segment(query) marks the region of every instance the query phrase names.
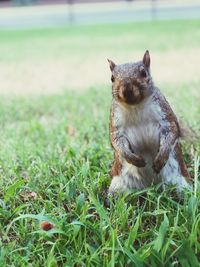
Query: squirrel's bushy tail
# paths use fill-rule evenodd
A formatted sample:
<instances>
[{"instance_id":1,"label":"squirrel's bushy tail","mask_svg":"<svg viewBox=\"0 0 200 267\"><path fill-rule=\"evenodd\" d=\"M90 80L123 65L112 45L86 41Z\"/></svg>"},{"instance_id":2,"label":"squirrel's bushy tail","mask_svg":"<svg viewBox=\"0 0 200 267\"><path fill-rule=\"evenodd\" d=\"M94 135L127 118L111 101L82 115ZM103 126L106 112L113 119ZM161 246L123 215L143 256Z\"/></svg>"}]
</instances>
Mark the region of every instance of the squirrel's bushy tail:
<instances>
[{"instance_id":1,"label":"squirrel's bushy tail","mask_svg":"<svg viewBox=\"0 0 200 267\"><path fill-rule=\"evenodd\" d=\"M198 135L195 130L184 121L184 123L182 118L178 118L180 132L180 136L182 139L191 143L195 143L197 141L198 137Z\"/></svg>"}]
</instances>

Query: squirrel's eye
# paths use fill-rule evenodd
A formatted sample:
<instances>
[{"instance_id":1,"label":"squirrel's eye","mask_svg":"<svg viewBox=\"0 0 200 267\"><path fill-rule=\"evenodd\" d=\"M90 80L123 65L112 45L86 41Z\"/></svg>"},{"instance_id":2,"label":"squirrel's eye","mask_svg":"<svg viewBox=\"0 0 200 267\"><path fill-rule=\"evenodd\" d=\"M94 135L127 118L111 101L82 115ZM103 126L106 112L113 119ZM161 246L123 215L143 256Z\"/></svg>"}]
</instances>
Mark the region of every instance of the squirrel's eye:
<instances>
[{"instance_id":1,"label":"squirrel's eye","mask_svg":"<svg viewBox=\"0 0 200 267\"><path fill-rule=\"evenodd\" d=\"M111 80L113 83L115 79L113 75L111 76Z\"/></svg>"},{"instance_id":2,"label":"squirrel's eye","mask_svg":"<svg viewBox=\"0 0 200 267\"><path fill-rule=\"evenodd\" d=\"M143 78L147 77L147 73L146 73L145 69L142 69L140 72L140 73Z\"/></svg>"}]
</instances>

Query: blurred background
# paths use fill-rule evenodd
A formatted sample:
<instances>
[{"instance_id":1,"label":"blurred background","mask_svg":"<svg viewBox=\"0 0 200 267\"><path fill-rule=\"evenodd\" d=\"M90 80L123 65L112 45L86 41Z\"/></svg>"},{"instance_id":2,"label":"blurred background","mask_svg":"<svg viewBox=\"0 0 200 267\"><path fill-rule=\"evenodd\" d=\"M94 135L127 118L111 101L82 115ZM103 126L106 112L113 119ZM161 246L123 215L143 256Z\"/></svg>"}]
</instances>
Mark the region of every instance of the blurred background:
<instances>
[{"instance_id":1,"label":"blurred background","mask_svg":"<svg viewBox=\"0 0 200 267\"><path fill-rule=\"evenodd\" d=\"M188 98L188 92L192 93L191 100L199 97L200 67L200 0L136 0L130 1L111 0L107 1L83 0L0 0L0 94L13 95L56 94L66 90L72 90L81 91L87 89L110 85L110 75L107 61L107 57L118 63L123 63L129 61L136 61L141 59L145 50L149 48L152 60L152 73L154 80L168 92L178 95L184 95Z\"/></svg>"}]
</instances>

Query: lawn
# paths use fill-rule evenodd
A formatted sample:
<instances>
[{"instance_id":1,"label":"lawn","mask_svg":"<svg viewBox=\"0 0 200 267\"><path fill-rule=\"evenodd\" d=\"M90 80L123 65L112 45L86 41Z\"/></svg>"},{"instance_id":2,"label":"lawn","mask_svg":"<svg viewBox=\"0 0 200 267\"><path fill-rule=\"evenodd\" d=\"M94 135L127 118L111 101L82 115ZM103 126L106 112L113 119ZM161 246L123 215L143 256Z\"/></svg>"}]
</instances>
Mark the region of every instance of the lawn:
<instances>
[{"instance_id":1,"label":"lawn","mask_svg":"<svg viewBox=\"0 0 200 267\"><path fill-rule=\"evenodd\" d=\"M130 57L142 55L147 46L154 55L153 63L155 67L154 75L178 115L199 134L200 116L199 96L200 80L199 65L200 21L176 21L178 22L140 23L119 25L93 26L76 26L72 28L0 32L0 68L4 75L0 78L2 95L0 99L0 209L0 266L24 267L85 266L129 266L133 267L170 266L195 267L200 265L200 194L198 164L200 153L200 146L198 140L192 144L187 141L183 142L184 156L195 182L194 191L186 194L182 200L177 200L172 187L162 192L159 186L140 191L135 191L112 201L109 209L104 206L107 188L110 182L109 169L112 162L112 152L109 142L108 128L111 97L110 75L105 58L110 56L114 60L121 62L127 61ZM43 220L54 224L54 228L46 232L40 229L40 224ZM59 82L59 73L65 72L68 77L63 91ZM59 86L43 94L43 89L58 81ZM30 76L36 68L43 69L42 76ZM44 84L42 78L45 74L52 82ZM165 74L169 67L173 69L172 73ZM19 88L27 85L27 90ZM31 74L27 81L25 76ZM51 68L55 61L56 67Z\"/></svg>"}]
</instances>

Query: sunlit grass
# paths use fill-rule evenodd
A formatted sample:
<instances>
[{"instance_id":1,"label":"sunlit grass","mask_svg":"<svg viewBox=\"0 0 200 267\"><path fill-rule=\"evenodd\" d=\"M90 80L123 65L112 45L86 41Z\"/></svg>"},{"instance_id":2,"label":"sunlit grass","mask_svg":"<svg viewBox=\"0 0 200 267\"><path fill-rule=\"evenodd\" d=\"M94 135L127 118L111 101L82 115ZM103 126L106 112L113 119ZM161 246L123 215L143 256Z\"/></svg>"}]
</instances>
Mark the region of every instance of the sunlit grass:
<instances>
[{"instance_id":1,"label":"sunlit grass","mask_svg":"<svg viewBox=\"0 0 200 267\"><path fill-rule=\"evenodd\" d=\"M111 96L111 90L109 86L98 85L94 78L95 87L82 91L68 91L46 96L34 96L30 92L23 97L1 96L0 103L0 260L0 266L38 267L45 266L120 266L147 267L167 266L198 267L200 260L200 247L199 243L200 229L200 206L199 167L200 145L198 141L194 144L184 143L184 156L194 180L194 190L190 193L186 193L182 200L177 199L172 187L163 192L159 186L146 189L142 191L135 191L110 202L110 209L104 206L110 181L109 172L113 158L109 140L108 127ZM69 58L71 63L76 57L84 61L89 59L95 65L95 55L101 56L110 53L123 59L135 49L139 55L146 45L155 52L157 58L171 51L197 51L199 44L199 21L182 22L140 23L128 25L85 27L66 28L54 30L37 30L17 32L1 32L0 55L1 67L11 63L19 67L24 61L30 61L28 66L38 67L38 61L46 65L46 75L52 76L53 72L49 73L48 60L56 63L57 57ZM200 120L199 97L199 78L191 74L191 80L175 82L161 80L162 89L178 115L198 132ZM53 223L55 227L46 233L40 229L40 222L44 220ZM83 67L84 73L76 70L76 79L81 81L92 68ZM100 37L104 37L104 43Z\"/></svg>"},{"instance_id":2,"label":"sunlit grass","mask_svg":"<svg viewBox=\"0 0 200 267\"><path fill-rule=\"evenodd\" d=\"M108 128L110 97L106 90L102 88L98 90L91 90L82 95L67 93L59 96L25 99L1 100L0 122L2 126L0 130L1 138L0 163L1 170L0 213L0 236L1 240L0 257L0 266L119 266L127 264L131 266L176 266L178 261L180 266L198 266L199 244L198 240L199 232L199 190L197 158L191 162L191 173L194 173L196 183L194 193L188 194L182 202L173 199L173 193L169 190L162 192L160 188L153 188L123 196L113 203L108 211L104 206L104 202L106 195L106 189L110 182L108 173L112 159L112 153L109 143ZM43 219L54 223L54 229L46 233L40 229L39 224ZM197 156L200 152L200 147L196 145ZM31 197L30 192L36 192L36 197Z\"/></svg>"}]
</instances>

